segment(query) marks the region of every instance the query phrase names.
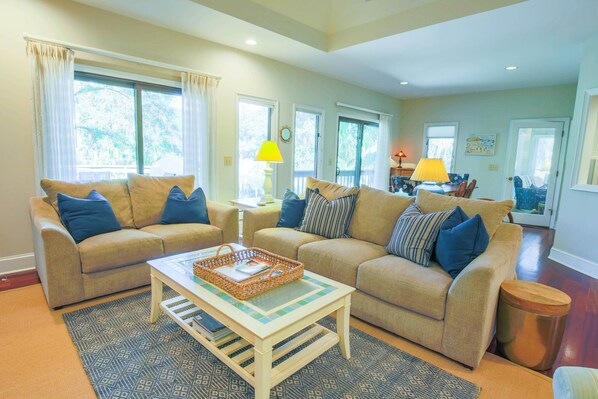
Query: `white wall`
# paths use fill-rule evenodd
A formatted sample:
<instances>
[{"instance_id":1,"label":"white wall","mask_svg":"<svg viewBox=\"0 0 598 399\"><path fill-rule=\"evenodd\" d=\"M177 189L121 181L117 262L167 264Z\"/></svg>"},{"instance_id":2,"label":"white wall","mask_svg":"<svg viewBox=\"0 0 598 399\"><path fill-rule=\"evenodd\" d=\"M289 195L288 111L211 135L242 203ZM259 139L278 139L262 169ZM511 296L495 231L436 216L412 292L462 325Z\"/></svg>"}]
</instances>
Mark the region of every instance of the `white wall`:
<instances>
[{"instance_id":1,"label":"white wall","mask_svg":"<svg viewBox=\"0 0 598 399\"><path fill-rule=\"evenodd\" d=\"M277 100L279 104L278 126L293 124L293 103L323 108L326 113L324 140L324 178L334 178L335 131L338 109L335 105L336 101L351 103L395 115L394 134L398 133L399 100L272 60L75 3L63 0L2 0L0 7L3 22L0 26L0 46L3 52L0 68L0 142L0 199L0 273L33 264L31 257L26 256L32 252L32 241L28 207L28 199L35 194L35 187L32 148L32 119L29 69L25 52L25 42L22 37L25 32L36 35L132 55L209 72L223 76L218 92L218 130L216 159L219 201L226 201L235 197L235 167L224 166L224 156L236 156L236 94L243 94ZM286 162L278 167L277 187L280 191L292 186L292 145L283 143L280 148ZM333 165L327 165L330 158Z\"/></svg>"},{"instance_id":2,"label":"white wall","mask_svg":"<svg viewBox=\"0 0 598 399\"><path fill-rule=\"evenodd\" d=\"M400 135L393 142L393 154L401 149L409 156L402 161L416 163L421 158L424 133L424 122L459 122L459 126L455 173L470 173L470 179L477 179L477 188L473 196L501 199L503 195L506 159L510 120L516 119L560 117L571 117L573 113L576 86L572 84L546 87L488 92L414 99L401 101ZM472 134L497 134L496 152L494 156L473 156L464 154L466 138ZM489 171L490 164L498 165L498 171Z\"/></svg>"},{"instance_id":3,"label":"white wall","mask_svg":"<svg viewBox=\"0 0 598 399\"><path fill-rule=\"evenodd\" d=\"M561 199L561 204L556 229L555 242L550 255L552 259L581 271L598 279L598 193L592 192L576 191L571 188L577 180L577 176L573 176L575 165L579 160L575 159L583 128L581 119L585 90L598 87L598 37L585 43L580 69L574 113L571 125L570 134L567 151L567 159Z\"/></svg>"}]
</instances>

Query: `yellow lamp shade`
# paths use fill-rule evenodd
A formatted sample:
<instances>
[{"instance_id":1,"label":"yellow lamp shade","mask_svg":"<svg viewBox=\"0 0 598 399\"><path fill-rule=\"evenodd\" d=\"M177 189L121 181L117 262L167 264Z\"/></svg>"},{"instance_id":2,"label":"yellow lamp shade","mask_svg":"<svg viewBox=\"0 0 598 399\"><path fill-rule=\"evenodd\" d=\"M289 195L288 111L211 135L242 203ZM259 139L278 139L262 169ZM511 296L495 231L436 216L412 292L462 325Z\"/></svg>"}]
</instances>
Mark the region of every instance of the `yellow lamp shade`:
<instances>
[{"instance_id":1,"label":"yellow lamp shade","mask_svg":"<svg viewBox=\"0 0 598 399\"><path fill-rule=\"evenodd\" d=\"M411 180L418 181L443 182L448 182L450 179L448 175L444 164L442 159L428 158L422 158L418 163L411 177Z\"/></svg>"},{"instance_id":2,"label":"yellow lamp shade","mask_svg":"<svg viewBox=\"0 0 598 399\"><path fill-rule=\"evenodd\" d=\"M283 159L276 142L272 141L264 141L255 159L257 161L268 161L274 163L282 163Z\"/></svg>"}]
</instances>

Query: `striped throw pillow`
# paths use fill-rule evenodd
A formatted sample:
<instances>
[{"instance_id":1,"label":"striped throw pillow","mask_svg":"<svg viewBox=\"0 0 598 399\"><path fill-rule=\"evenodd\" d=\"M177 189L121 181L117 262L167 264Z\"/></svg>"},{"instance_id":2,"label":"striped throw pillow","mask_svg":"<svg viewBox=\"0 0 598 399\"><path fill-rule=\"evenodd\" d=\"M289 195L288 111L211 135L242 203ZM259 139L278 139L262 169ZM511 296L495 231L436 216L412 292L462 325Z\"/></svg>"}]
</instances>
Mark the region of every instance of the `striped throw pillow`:
<instances>
[{"instance_id":1,"label":"striped throw pillow","mask_svg":"<svg viewBox=\"0 0 598 399\"><path fill-rule=\"evenodd\" d=\"M342 197L329 201L316 190L307 189L306 196L306 208L304 217L301 225L298 230L304 232L320 235L329 238L341 238L348 237L347 230L353 213L356 196L358 195L354 194Z\"/></svg>"},{"instance_id":2,"label":"striped throw pillow","mask_svg":"<svg viewBox=\"0 0 598 399\"><path fill-rule=\"evenodd\" d=\"M453 210L424 214L417 205L413 202L398 219L389 243L386 248L388 252L407 259L424 266L429 266L431 255L442 224L452 214Z\"/></svg>"}]
</instances>

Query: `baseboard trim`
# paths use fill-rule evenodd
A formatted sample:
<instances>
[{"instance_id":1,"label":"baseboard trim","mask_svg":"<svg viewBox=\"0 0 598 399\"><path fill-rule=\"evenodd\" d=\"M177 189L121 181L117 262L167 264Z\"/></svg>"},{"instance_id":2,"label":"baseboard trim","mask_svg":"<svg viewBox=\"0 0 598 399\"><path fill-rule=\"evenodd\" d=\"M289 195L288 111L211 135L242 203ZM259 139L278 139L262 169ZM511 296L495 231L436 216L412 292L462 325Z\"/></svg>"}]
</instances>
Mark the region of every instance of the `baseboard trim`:
<instances>
[{"instance_id":1,"label":"baseboard trim","mask_svg":"<svg viewBox=\"0 0 598 399\"><path fill-rule=\"evenodd\" d=\"M23 254L5 257L0 257L0 274L4 274L15 273L35 269L35 258L33 253L27 253Z\"/></svg>"},{"instance_id":2,"label":"baseboard trim","mask_svg":"<svg viewBox=\"0 0 598 399\"><path fill-rule=\"evenodd\" d=\"M588 260L553 247L552 247L548 258L565 266L598 280L598 264Z\"/></svg>"}]
</instances>

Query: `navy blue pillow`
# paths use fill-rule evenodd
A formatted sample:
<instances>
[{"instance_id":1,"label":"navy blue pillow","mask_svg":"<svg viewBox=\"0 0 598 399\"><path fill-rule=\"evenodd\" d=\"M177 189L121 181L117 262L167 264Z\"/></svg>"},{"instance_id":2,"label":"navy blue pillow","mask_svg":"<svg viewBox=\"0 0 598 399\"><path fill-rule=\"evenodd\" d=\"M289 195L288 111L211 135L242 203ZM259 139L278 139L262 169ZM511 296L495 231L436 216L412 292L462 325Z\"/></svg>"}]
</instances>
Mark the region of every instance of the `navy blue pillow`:
<instances>
[{"instance_id":1,"label":"navy blue pillow","mask_svg":"<svg viewBox=\"0 0 598 399\"><path fill-rule=\"evenodd\" d=\"M121 230L121 227L108 200L95 190L91 190L86 198L79 198L73 197L60 193L57 194L57 200L60 217L63 223L75 241L77 243L96 235Z\"/></svg>"},{"instance_id":2,"label":"navy blue pillow","mask_svg":"<svg viewBox=\"0 0 598 399\"><path fill-rule=\"evenodd\" d=\"M482 220L478 213L470 219L461 208L457 207L446 221L442 224L441 229L436 242L435 252L436 258L441 267L446 271L454 278L472 261L486 250L489 243L489 236Z\"/></svg>"},{"instance_id":3,"label":"navy blue pillow","mask_svg":"<svg viewBox=\"0 0 598 399\"><path fill-rule=\"evenodd\" d=\"M287 188L284 195L281 210L279 222L277 223L277 227L284 227L295 228L300 226L303 217L306 204L306 200L300 199L298 195Z\"/></svg>"},{"instance_id":4,"label":"navy blue pillow","mask_svg":"<svg viewBox=\"0 0 598 399\"><path fill-rule=\"evenodd\" d=\"M187 198L185 194L176 184L171 190L167 198L163 213L161 219L161 224L194 223L210 224L207 207L206 197L202 189L198 188Z\"/></svg>"}]
</instances>

